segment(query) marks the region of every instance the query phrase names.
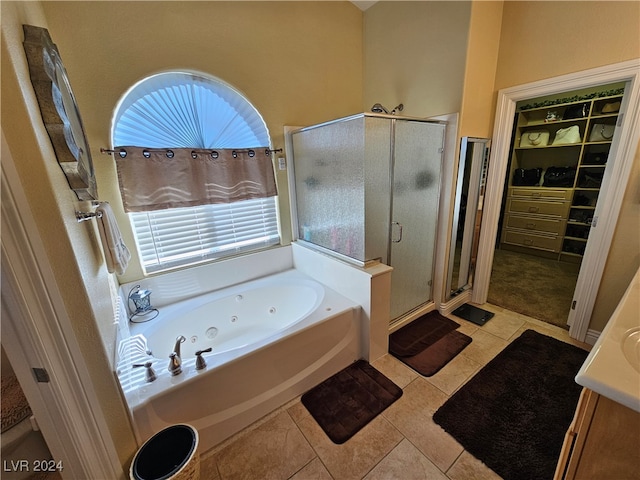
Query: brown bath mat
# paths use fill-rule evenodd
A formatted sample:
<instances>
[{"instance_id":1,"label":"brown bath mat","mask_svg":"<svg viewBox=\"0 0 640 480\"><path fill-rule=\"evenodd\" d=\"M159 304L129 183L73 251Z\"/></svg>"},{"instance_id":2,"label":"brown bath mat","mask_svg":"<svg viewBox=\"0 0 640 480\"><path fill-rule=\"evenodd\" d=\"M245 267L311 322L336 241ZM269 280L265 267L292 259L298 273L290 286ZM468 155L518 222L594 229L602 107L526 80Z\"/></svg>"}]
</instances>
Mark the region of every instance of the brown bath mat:
<instances>
[{"instance_id":1,"label":"brown bath mat","mask_svg":"<svg viewBox=\"0 0 640 480\"><path fill-rule=\"evenodd\" d=\"M433 376L456 356L472 341L471 337L456 331L460 325L435 311L427 314L390 335L390 353L423 376Z\"/></svg>"},{"instance_id":2,"label":"brown bath mat","mask_svg":"<svg viewBox=\"0 0 640 480\"><path fill-rule=\"evenodd\" d=\"M404 357L416 355L435 343L448 333L457 329L460 325L453 321L443 316L438 311L433 311L412 322L390 335L389 340L389 351L395 356Z\"/></svg>"},{"instance_id":3,"label":"brown bath mat","mask_svg":"<svg viewBox=\"0 0 640 480\"><path fill-rule=\"evenodd\" d=\"M359 360L305 393L301 398L302 403L307 409L332 441L337 444L343 444L385 409L402 396L402 389L364 360Z\"/></svg>"}]
</instances>

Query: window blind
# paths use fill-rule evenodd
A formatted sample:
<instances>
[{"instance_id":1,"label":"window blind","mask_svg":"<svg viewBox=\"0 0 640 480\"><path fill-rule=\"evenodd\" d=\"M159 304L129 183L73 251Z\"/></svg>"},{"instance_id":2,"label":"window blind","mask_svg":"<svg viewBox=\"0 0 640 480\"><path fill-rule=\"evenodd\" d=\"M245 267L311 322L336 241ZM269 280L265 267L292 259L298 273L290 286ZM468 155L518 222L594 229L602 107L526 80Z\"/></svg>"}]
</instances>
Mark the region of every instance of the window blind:
<instances>
[{"instance_id":1,"label":"window blind","mask_svg":"<svg viewBox=\"0 0 640 480\"><path fill-rule=\"evenodd\" d=\"M228 256L254 249L279 244L279 237L275 197L247 200L228 204L203 205L196 207L170 209L147 212L129 213L136 234L138 251L142 265L146 272L151 273L175 267Z\"/></svg>"}]
</instances>

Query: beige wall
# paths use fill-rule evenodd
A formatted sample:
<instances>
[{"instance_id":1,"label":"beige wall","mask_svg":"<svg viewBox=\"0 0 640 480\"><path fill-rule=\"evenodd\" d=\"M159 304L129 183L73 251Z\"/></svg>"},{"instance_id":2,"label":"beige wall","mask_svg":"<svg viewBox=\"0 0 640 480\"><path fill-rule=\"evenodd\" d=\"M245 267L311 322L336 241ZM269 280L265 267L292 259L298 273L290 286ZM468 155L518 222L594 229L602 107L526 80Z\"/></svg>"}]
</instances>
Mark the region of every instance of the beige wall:
<instances>
[{"instance_id":1,"label":"beige wall","mask_svg":"<svg viewBox=\"0 0 640 480\"><path fill-rule=\"evenodd\" d=\"M93 380L92 385L100 401L98 408L102 409L122 464L128 462L135 449L135 443L126 408L120 396L116 380L111 369L115 332L109 282L93 223L77 224L74 211L85 206L76 200L58 164L41 116L30 80L22 43L22 23L47 27L39 2L16 3L1 1L2 46L1 67L2 129L29 203L28 207L36 222L68 314L76 341L84 357L89 374ZM12 341L3 337L2 342Z\"/></svg>"},{"instance_id":2,"label":"beige wall","mask_svg":"<svg viewBox=\"0 0 640 480\"><path fill-rule=\"evenodd\" d=\"M496 90L600 66L629 60L640 56L640 1L592 1L574 2L506 1L504 7L498 66L496 74Z\"/></svg>"},{"instance_id":3,"label":"beige wall","mask_svg":"<svg viewBox=\"0 0 640 480\"><path fill-rule=\"evenodd\" d=\"M596 300L590 324L590 328L598 331L602 331L630 283L640 264L640 146L636 151L634 162L615 231L613 240L605 268L601 285Z\"/></svg>"},{"instance_id":4,"label":"beige wall","mask_svg":"<svg viewBox=\"0 0 640 480\"><path fill-rule=\"evenodd\" d=\"M495 77L498 59L503 5L503 1L481 1L472 3L468 40L463 94L459 128L459 135L486 138L491 138L497 96L494 92Z\"/></svg>"},{"instance_id":5,"label":"beige wall","mask_svg":"<svg viewBox=\"0 0 640 480\"><path fill-rule=\"evenodd\" d=\"M201 71L219 77L244 93L265 118L275 148L284 148L283 125L309 125L362 111L362 12L349 2L120 2L42 2L50 32L62 55L82 113L94 159L101 199L110 201L120 219L120 225L128 245L133 248L134 242L128 221L122 210L113 160L99 153L100 147L110 147L110 124L113 111L120 97L137 81L158 71L180 68ZM284 242L291 239L286 172L277 171ZM142 278L142 272L136 258L121 279L122 283Z\"/></svg>"},{"instance_id":6,"label":"beige wall","mask_svg":"<svg viewBox=\"0 0 640 480\"><path fill-rule=\"evenodd\" d=\"M543 79L633 59L640 58L640 2L587 1L583 2L515 2L509 1L504 3L502 29L496 77L495 90L528 83ZM640 263L640 247L638 222L640 171L637 158L629 180L629 187L625 195L618 225L615 234L589 328L601 332Z\"/></svg>"},{"instance_id":7,"label":"beige wall","mask_svg":"<svg viewBox=\"0 0 640 480\"><path fill-rule=\"evenodd\" d=\"M372 105L379 102L390 109L400 103L404 104L403 116L426 117L459 112L461 107L471 2L429 1L381 1L364 12L364 110L369 111Z\"/></svg>"}]
</instances>

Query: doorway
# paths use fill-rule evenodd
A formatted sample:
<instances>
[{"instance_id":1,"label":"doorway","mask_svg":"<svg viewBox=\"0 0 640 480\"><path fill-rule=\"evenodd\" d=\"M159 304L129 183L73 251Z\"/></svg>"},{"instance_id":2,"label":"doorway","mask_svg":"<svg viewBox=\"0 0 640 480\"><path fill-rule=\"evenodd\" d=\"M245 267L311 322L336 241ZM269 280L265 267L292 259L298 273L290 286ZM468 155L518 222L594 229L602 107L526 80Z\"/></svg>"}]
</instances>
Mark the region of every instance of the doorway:
<instances>
[{"instance_id":1,"label":"doorway","mask_svg":"<svg viewBox=\"0 0 640 480\"><path fill-rule=\"evenodd\" d=\"M495 126L488 176L484 227L481 231L476 281L471 301L477 304L485 303L487 299L495 247L497 241L503 191L507 170L513 123L518 101L616 82L626 82L624 98L620 110L626 116L610 149L610 156L614 161L603 179L603 188L613 184L617 188L606 188L606 195L600 195L588 242L581 265L569 318L569 333L572 338L594 344L598 336L589 331L589 340L587 336L591 316L607 259L640 136L640 65L637 59L509 88L498 91Z\"/></svg>"},{"instance_id":2,"label":"doorway","mask_svg":"<svg viewBox=\"0 0 640 480\"><path fill-rule=\"evenodd\" d=\"M56 461L51 462L52 456L41 433L36 426L31 408L19 383L15 372L5 352L4 347L0 347L2 414L2 442L1 457L3 468L2 478L6 480L23 480L30 477L30 471L36 463L43 462L54 467L50 469L55 472ZM60 477L52 475L42 476L42 480L52 480Z\"/></svg>"},{"instance_id":3,"label":"doorway","mask_svg":"<svg viewBox=\"0 0 640 480\"><path fill-rule=\"evenodd\" d=\"M567 322L603 179L624 94L625 83L620 82L517 102L499 224L499 235L495 250L488 296L488 302L568 330Z\"/></svg>"}]
</instances>

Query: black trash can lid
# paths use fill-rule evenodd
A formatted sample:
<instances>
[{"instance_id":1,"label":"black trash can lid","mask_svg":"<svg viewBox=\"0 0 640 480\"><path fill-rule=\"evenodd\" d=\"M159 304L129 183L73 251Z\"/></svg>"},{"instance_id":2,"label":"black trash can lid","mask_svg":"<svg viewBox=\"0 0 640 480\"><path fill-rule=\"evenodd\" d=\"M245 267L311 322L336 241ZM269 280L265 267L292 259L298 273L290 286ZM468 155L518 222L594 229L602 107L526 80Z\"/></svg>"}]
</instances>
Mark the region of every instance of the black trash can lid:
<instances>
[{"instance_id":1,"label":"black trash can lid","mask_svg":"<svg viewBox=\"0 0 640 480\"><path fill-rule=\"evenodd\" d=\"M142 446L133 459L132 472L135 480L165 480L174 475L187 463L197 446L197 433L193 427L183 424L168 427L155 434Z\"/></svg>"}]
</instances>

